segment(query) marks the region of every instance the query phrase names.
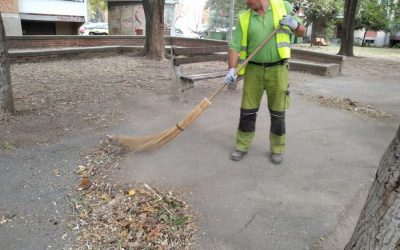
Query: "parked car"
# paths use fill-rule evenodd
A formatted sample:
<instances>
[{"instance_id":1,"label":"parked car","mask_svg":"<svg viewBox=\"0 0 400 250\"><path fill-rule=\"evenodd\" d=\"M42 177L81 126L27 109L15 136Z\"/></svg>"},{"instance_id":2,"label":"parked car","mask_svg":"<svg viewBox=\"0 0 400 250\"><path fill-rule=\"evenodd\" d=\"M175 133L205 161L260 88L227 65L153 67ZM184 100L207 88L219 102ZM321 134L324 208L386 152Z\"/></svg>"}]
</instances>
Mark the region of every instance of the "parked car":
<instances>
[{"instance_id":1,"label":"parked car","mask_svg":"<svg viewBox=\"0 0 400 250\"><path fill-rule=\"evenodd\" d=\"M108 24L106 23L86 23L80 27L79 31L81 35L108 35L109 33Z\"/></svg>"},{"instance_id":2,"label":"parked car","mask_svg":"<svg viewBox=\"0 0 400 250\"><path fill-rule=\"evenodd\" d=\"M196 38L200 38L200 36L192 31L188 29L185 29L175 28L175 36L181 37Z\"/></svg>"},{"instance_id":3,"label":"parked car","mask_svg":"<svg viewBox=\"0 0 400 250\"><path fill-rule=\"evenodd\" d=\"M82 35L88 35L88 32L89 30L94 28L96 26L92 23L89 22L84 24L79 28L79 34Z\"/></svg>"}]
</instances>

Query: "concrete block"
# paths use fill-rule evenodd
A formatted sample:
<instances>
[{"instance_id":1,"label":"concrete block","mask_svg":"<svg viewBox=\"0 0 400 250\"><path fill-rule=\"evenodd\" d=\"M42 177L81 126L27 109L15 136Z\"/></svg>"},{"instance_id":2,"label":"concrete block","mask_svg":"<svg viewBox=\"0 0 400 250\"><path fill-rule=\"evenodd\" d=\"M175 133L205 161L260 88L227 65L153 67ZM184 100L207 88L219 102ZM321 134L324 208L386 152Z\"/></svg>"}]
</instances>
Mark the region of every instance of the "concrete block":
<instances>
[{"instance_id":1,"label":"concrete block","mask_svg":"<svg viewBox=\"0 0 400 250\"><path fill-rule=\"evenodd\" d=\"M5 30L6 35L9 36L22 36L21 20L19 14L9 13L1 13Z\"/></svg>"},{"instance_id":2,"label":"concrete block","mask_svg":"<svg viewBox=\"0 0 400 250\"><path fill-rule=\"evenodd\" d=\"M340 71L340 66L339 64L329 63L318 63L306 61L294 60L289 61L289 66L290 70L294 71L298 71L310 73L312 74L325 76L329 77L333 77L339 75Z\"/></svg>"}]
</instances>

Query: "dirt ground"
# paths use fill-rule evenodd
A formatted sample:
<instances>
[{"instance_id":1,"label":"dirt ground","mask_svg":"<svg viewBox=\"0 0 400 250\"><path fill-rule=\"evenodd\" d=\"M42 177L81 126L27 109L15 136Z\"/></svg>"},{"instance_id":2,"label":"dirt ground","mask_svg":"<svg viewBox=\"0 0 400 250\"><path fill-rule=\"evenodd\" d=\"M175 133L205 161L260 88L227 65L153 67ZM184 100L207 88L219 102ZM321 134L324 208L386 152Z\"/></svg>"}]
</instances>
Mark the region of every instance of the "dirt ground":
<instances>
[{"instance_id":1,"label":"dirt ground","mask_svg":"<svg viewBox=\"0 0 400 250\"><path fill-rule=\"evenodd\" d=\"M0 118L0 125L5 129L0 130L0 149L9 149L38 144L54 142L56 138L70 134L77 130L88 130L93 129L98 131L116 124L124 120L127 115L136 111L125 108L129 105L130 100L136 96L150 95L152 96L169 95L177 89L172 81L173 77L169 61L155 63L146 59L123 56L118 57L80 60L74 61L69 60L20 64L12 65L12 72L13 86L17 116ZM380 80L400 79L400 72L398 68L400 60L400 51L394 51L389 59L384 59L374 56L347 58L342 72L349 77ZM224 70L226 66L223 62L185 65L182 72L198 73ZM185 96L186 100L193 100L194 96L199 96L210 92L214 86L208 82L201 82L195 91L188 91ZM311 81L319 77L314 75L292 72L291 81L302 82Z\"/></svg>"},{"instance_id":2,"label":"dirt ground","mask_svg":"<svg viewBox=\"0 0 400 250\"><path fill-rule=\"evenodd\" d=\"M16 110L16 115L0 117L0 170L1 174L0 187L0 249L42 249L49 248L62 249L72 245L71 240L77 232L67 228L71 220L71 202L74 202L74 191L79 181L79 176L75 173L78 166L88 161L88 152L97 150L98 144L112 128L130 119L150 119L154 107L139 100L146 99L154 103L171 103L170 98L172 92L177 92L171 77L170 61L156 63L142 58L135 58L127 56L107 58L15 64L11 67ZM185 100L179 105L192 104L214 89L213 85L209 86L205 85L197 90L187 94ZM189 66L182 70L193 72L209 72L219 66L225 68L224 63L203 63L194 68Z\"/></svg>"},{"instance_id":3,"label":"dirt ground","mask_svg":"<svg viewBox=\"0 0 400 250\"><path fill-rule=\"evenodd\" d=\"M3 117L0 121L2 128L0 132L0 149L10 149L37 144L50 143L59 137L71 134L78 130L102 130L124 120L128 113L136 111L125 108L129 105L130 100L138 96L149 95L155 96L162 95L168 95L176 89L172 82L170 65L169 61L155 63L146 59L123 56L116 57L70 61L69 60L20 64L11 65L15 103L17 112L15 116ZM205 63L195 66L189 66L185 69L194 72L208 72L216 69L216 64L223 70L224 64L220 63Z\"/></svg>"},{"instance_id":4,"label":"dirt ground","mask_svg":"<svg viewBox=\"0 0 400 250\"><path fill-rule=\"evenodd\" d=\"M41 207L64 203L64 207L56 210L56 216L48 222L53 226L63 225L63 219L69 212L68 205L63 202L65 193L72 189L77 180L75 176L64 172L71 171L79 164L79 153L87 147L91 147L97 143L97 139L102 137L114 127L131 119L149 119L154 108L139 101L145 97L161 106L164 100L169 100L176 90L169 61L157 62L122 55L108 58L73 60L19 64L12 65L13 88L17 113L13 116L8 116L0 118L0 154L8 165L0 167L6 171L14 171L3 184L12 183L13 174L26 171L20 178L23 183L31 179L32 193L26 194L27 204L12 200L9 204L0 202L0 218L4 212L12 221L14 217L27 218L34 210L36 219L31 222L37 224L49 217L48 210ZM400 79L400 72L399 68L400 56L385 58L368 56L347 59L343 71L346 77L372 80L383 79L394 83L393 79ZM215 89L221 80L199 82L195 88L186 92L182 103L174 104L192 106ZM188 65L183 68L183 72L198 73L225 70L226 66L224 62L217 63L213 62ZM321 77L297 72L291 72L291 81L299 84L316 80ZM46 191L51 186L62 187L49 190L46 205L34 203L41 191ZM42 238L51 235L52 227L38 226L29 231L35 239L35 230L43 230ZM26 161L30 161L37 166L41 165L46 169L29 172L32 166L28 164L24 169ZM25 222L10 224L16 232L26 226ZM62 229L59 235L52 236L55 243L61 238L67 239ZM74 139L67 140L77 135L82 135L82 141ZM12 222L4 222L3 230ZM13 165L22 168L10 170ZM11 203L17 212L11 212ZM54 157L47 154L50 149ZM96 135L90 140L85 137ZM65 180L58 179L54 180L54 176ZM14 195L6 194L6 198Z\"/></svg>"}]
</instances>

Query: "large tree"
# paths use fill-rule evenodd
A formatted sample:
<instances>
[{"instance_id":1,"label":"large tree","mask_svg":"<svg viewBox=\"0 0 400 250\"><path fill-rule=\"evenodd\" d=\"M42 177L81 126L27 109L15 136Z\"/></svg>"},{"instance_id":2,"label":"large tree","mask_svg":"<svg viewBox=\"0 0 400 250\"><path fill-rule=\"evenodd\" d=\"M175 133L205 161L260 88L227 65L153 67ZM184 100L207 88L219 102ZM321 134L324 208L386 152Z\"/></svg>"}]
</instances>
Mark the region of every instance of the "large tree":
<instances>
[{"instance_id":1,"label":"large tree","mask_svg":"<svg viewBox=\"0 0 400 250\"><path fill-rule=\"evenodd\" d=\"M354 56L353 48L354 42L354 37L355 23L358 4L358 0L345 0L344 11L344 18L342 27L341 42L340 50L338 54L341 55L350 56Z\"/></svg>"},{"instance_id":2,"label":"large tree","mask_svg":"<svg viewBox=\"0 0 400 250\"><path fill-rule=\"evenodd\" d=\"M10 112L10 113L14 112L14 106L12 90L11 83L10 62L6 42L6 36L0 11L0 116L5 112Z\"/></svg>"},{"instance_id":3,"label":"large tree","mask_svg":"<svg viewBox=\"0 0 400 250\"><path fill-rule=\"evenodd\" d=\"M387 149L382 158L374 180L370 189L363 209L353 234L350 240L346 246L345 250L358 249L399 249L400 247L400 159L400 126L397 134Z\"/></svg>"},{"instance_id":4,"label":"large tree","mask_svg":"<svg viewBox=\"0 0 400 250\"><path fill-rule=\"evenodd\" d=\"M389 1L389 7L391 18L389 22L389 25L388 30L393 34L394 34L400 31L400 1L397 1L397 4L394 0L390 0L392 1Z\"/></svg>"},{"instance_id":5,"label":"large tree","mask_svg":"<svg viewBox=\"0 0 400 250\"><path fill-rule=\"evenodd\" d=\"M386 30L387 31L385 39L387 39L387 36L391 35L395 35L396 33L400 31L400 1L396 0L382 0L382 4L384 4L387 6L388 14L388 24ZM389 45L391 46L394 44L392 43Z\"/></svg>"},{"instance_id":6,"label":"large tree","mask_svg":"<svg viewBox=\"0 0 400 250\"><path fill-rule=\"evenodd\" d=\"M329 26L334 24L339 13L341 5L340 1L334 0L309 0L305 3L302 3L302 7L303 7L306 18L306 26L312 25L312 32L311 37L312 41L317 37L326 37L327 33L326 31Z\"/></svg>"},{"instance_id":7,"label":"large tree","mask_svg":"<svg viewBox=\"0 0 400 250\"><path fill-rule=\"evenodd\" d=\"M210 8L211 12L210 13L210 17L211 25L210 25L213 29L218 28L229 28L230 24L230 14L232 0L207 0L205 7L205 9L206 9ZM235 3L235 13L234 11L235 17L236 17L238 13L242 10L244 10L247 8L246 4L244 0L236 0Z\"/></svg>"},{"instance_id":8,"label":"large tree","mask_svg":"<svg viewBox=\"0 0 400 250\"><path fill-rule=\"evenodd\" d=\"M105 18L104 13L107 7L107 3L106 0L90 0L88 1L89 13L89 17L91 21L98 22L104 22L105 20Z\"/></svg>"},{"instance_id":9,"label":"large tree","mask_svg":"<svg viewBox=\"0 0 400 250\"><path fill-rule=\"evenodd\" d=\"M146 37L144 50L143 52L145 56L151 59L161 60L165 57L164 34L164 8L165 0L143 0L143 5L145 14L146 22Z\"/></svg>"},{"instance_id":10,"label":"large tree","mask_svg":"<svg viewBox=\"0 0 400 250\"><path fill-rule=\"evenodd\" d=\"M365 45L365 41L366 35L368 31L380 31L385 30L388 26L389 22L388 11L388 5L382 4L380 0L363 0L361 3L359 17L359 26L364 29L364 34L362 44L363 47Z\"/></svg>"}]
</instances>

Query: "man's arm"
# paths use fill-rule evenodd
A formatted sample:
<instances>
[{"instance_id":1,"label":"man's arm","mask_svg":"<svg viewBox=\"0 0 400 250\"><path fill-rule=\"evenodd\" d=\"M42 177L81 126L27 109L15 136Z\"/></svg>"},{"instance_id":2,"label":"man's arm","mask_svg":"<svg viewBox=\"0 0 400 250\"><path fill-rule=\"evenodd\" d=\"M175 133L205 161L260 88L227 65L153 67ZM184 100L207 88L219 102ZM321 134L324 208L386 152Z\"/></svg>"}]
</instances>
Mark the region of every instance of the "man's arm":
<instances>
[{"instance_id":1,"label":"man's arm","mask_svg":"<svg viewBox=\"0 0 400 250\"><path fill-rule=\"evenodd\" d=\"M302 20L299 18L294 10L293 5L287 1L285 1L285 5L288 15L292 16L298 23L298 24L297 28L292 29L292 31L295 35L295 36L299 37L303 37L304 36L306 31L305 27L302 23Z\"/></svg>"},{"instance_id":2,"label":"man's arm","mask_svg":"<svg viewBox=\"0 0 400 250\"><path fill-rule=\"evenodd\" d=\"M237 66L240 53L242 36L242 31L239 22L238 22L234 33L231 42L229 50L228 59L228 66L229 70L227 74L224 79L225 83L227 84L231 84L235 82L236 80L236 76L235 74L236 70L236 66Z\"/></svg>"},{"instance_id":3,"label":"man's arm","mask_svg":"<svg viewBox=\"0 0 400 250\"><path fill-rule=\"evenodd\" d=\"M228 60L228 65L229 69L234 68L236 68L237 64L238 64L239 52L238 52L234 49L230 48L232 49L229 49Z\"/></svg>"},{"instance_id":4,"label":"man's arm","mask_svg":"<svg viewBox=\"0 0 400 250\"><path fill-rule=\"evenodd\" d=\"M238 14L236 27L231 40L229 47L228 61L228 65L229 69L234 68L237 66L241 48L242 36L243 36L242 32L242 28L239 20L240 18Z\"/></svg>"},{"instance_id":5,"label":"man's arm","mask_svg":"<svg viewBox=\"0 0 400 250\"><path fill-rule=\"evenodd\" d=\"M295 35L295 36L299 37L303 37L305 34L306 30L304 25L300 23L299 22L299 27L298 25L297 29L293 30L293 31Z\"/></svg>"}]
</instances>

